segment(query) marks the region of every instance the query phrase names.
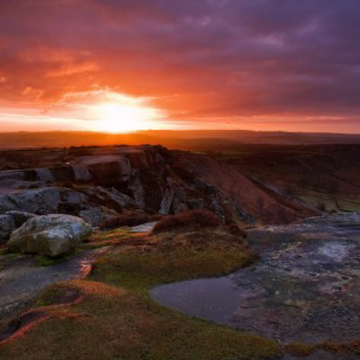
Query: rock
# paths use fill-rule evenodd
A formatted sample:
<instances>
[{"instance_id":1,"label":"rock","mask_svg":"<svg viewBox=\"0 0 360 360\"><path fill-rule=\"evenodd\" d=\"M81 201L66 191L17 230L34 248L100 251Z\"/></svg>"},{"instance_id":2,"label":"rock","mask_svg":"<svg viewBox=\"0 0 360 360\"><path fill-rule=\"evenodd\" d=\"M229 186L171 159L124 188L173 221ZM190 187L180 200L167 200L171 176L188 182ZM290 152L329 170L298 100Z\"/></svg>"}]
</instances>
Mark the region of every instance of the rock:
<instances>
[{"instance_id":1,"label":"rock","mask_svg":"<svg viewBox=\"0 0 360 360\"><path fill-rule=\"evenodd\" d=\"M9 171L4 171L0 173L0 181L5 180L9 180L9 179L13 180L17 180L21 181L24 180L25 176L25 171L17 170L11 171L11 170Z\"/></svg>"},{"instance_id":2,"label":"rock","mask_svg":"<svg viewBox=\"0 0 360 360\"><path fill-rule=\"evenodd\" d=\"M19 210L19 208L16 203L12 200L11 196L7 195L0 195L0 214L4 214L8 211L15 210Z\"/></svg>"},{"instance_id":3,"label":"rock","mask_svg":"<svg viewBox=\"0 0 360 360\"><path fill-rule=\"evenodd\" d=\"M93 226L94 227L98 227L103 220L107 218L107 216L105 215L100 207L94 207L94 208L83 210L79 213L79 216L87 223Z\"/></svg>"},{"instance_id":4,"label":"rock","mask_svg":"<svg viewBox=\"0 0 360 360\"><path fill-rule=\"evenodd\" d=\"M21 191L29 189L42 188L47 187L46 183L42 181L28 181L9 179L3 179L5 180L0 180L0 194L3 195L7 195Z\"/></svg>"},{"instance_id":5,"label":"rock","mask_svg":"<svg viewBox=\"0 0 360 360\"><path fill-rule=\"evenodd\" d=\"M88 168L84 166L74 166L73 169L74 174L75 178L75 181L82 182L89 182L92 178L92 176Z\"/></svg>"},{"instance_id":6,"label":"rock","mask_svg":"<svg viewBox=\"0 0 360 360\"><path fill-rule=\"evenodd\" d=\"M51 214L57 212L60 200L60 194L58 188L49 187L49 188L38 189L25 191L13 196L15 197L19 210L28 211L26 212L35 213L41 215Z\"/></svg>"},{"instance_id":7,"label":"rock","mask_svg":"<svg viewBox=\"0 0 360 360\"><path fill-rule=\"evenodd\" d=\"M188 210L187 201L187 197L185 189L182 187L175 187L175 195L173 201L172 207L173 209L173 213L176 214L187 211Z\"/></svg>"},{"instance_id":8,"label":"rock","mask_svg":"<svg viewBox=\"0 0 360 360\"><path fill-rule=\"evenodd\" d=\"M99 186L96 188L98 193L97 196L101 196L103 201L104 199L106 203L106 205L111 202L112 203L118 206L116 207L121 210L127 207L131 207L135 205L133 199L127 195L120 192L114 188L108 189L107 189L103 187Z\"/></svg>"},{"instance_id":9,"label":"rock","mask_svg":"<svg viewBox=\"0 0 360 360\"><path fill-rule=\"evenodd\" d=\"M46 216L40 216L30 219L18 229L12 233L7 245L10 251L18 253L22 253L39 254L52 257L56 257L64 254L72 250L84 240L91 235L92 227L80 218L68 215L48 215Z\"/></svg>"},{"instance_id":10,"label":"rock","mask_svg":"<svg viewBox=\"0 0 360 360\"><path fill-rule=\"evenodd\" d=\"M175 194L173 189L167 189L164 194L161 204L160 209L160 214L164 215L168 215L169 214L173 203L174 195Z\"/></svg>"},{"instance_id":11,"label":"rock","mask_svg":"<svg viewBox=\"0 0 360 360\"><path fill-rule=\"evenodd\" d=\"M129 163L126 159L122 158L118 158L117 160L112 162L96 163L89 166L91 172L93 177L93 182L98 185L107 186L115 186L120 183L128 181L131 173L131 168L129 167Z\"/></svg>"},{"instance_id":12,"label":"rock","mask_svg":"<svg viewBox=\"0 0 360 360\"><path fill-rule=\"evenodd\" d=\"M60 194L58 188L52 187L36 189L22 191L15 194L5 195L0 196L0 213L4 213L8 211L18 210L41 215L49 214L57 212L60 200Z\"/></svg>"},{"instance_id":13,"label":"rock","mask_svg":"<svg viewBox=\"0 0 360 360\"><path fill-rule=\"evenodd\" d=\"M145 208L145 201L144 197L145 195L143 186L141 181L139 177L137 175L129 184L129 189L132 191L135 203L138 208L143 209Z\"/></svg>"},{"instance_id":14,"label":"rock","mask_svg":"<svg viewBox=\"0 0 360 360\"><path fill-rule=\"evenodd\" d=\"M130 162L132 168L142 169L146 169L150 167L147 160L146 153L143 149L141 150L136 150L132 149L134 150L128 150L126 154Z\"/></svg>"},{"instance_id":15,"label":"rock","mask_svg":"<svg viewBox=\"0 0 360 360\"><path fill-rule=\"evenodd\" d=\"M18 228L22 226L25 222L32 218L36 216L36 215L31 213L14 210L6 213L6 215L10 215L12 218L14 222L16 228Z\"/></svg>"},{"instance_id":16,"label":"rock","mask_svg":"<svg viewBox=\"0 0 360 360\"><path fill-rule=\"evenodd\" d=\"M11 215L0 215L0 243L2 243L6 241L9 237L11 233L15 230L15 224L13 219Z\"/></svg>"},{"instance_id":17,"label":"rock","mask_svg":"<svg viewBox=\"0 0 360 360\"><path fill-rule=\"evenodd\" d=\"M55 179L53 175L49 169L47 168L37 168L36 170L35 168L37 180L44 181L44 182L48 182L55 181Z\"/></svg>"},{"instance_id":18,"label":"rock","mask_svg":"<svg viewBox=\"0 0 360 360\"><path fill-rule=\"evenodd\" d=\"M59 189L60 193L60 197L61 201L59 205L59 212L73 215L77 215L83 207L83 203L86 203L88 200L87 196L79 192L71 190L72 189L63 188Z\"/></svg>"}]
</instances>

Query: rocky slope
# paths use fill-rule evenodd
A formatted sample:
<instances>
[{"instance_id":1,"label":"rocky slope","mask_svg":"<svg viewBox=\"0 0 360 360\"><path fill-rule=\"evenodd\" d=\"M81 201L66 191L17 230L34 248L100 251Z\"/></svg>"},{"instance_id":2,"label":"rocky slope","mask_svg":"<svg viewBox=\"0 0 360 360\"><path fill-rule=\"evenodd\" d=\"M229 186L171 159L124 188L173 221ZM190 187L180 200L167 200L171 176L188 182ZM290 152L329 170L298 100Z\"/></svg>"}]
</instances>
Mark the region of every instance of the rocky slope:
<instances>
[{"instance_id":1,"label":"rocky slope","mask_svg":"<svg viewBox=\"0 0 360 360\"><path fill-rule=\"evenodd\" d=\"M275 224L292 222L300 218L318 214L316 210L295 199L290 199L275 190L258 183L243 175L233 167L214 159L202 155L168 150L159 146L143 146L133 147L119 146L117 147L82 148L43 150L31 150L28 155L37 158L39 167L23 168L24 162L11 165L16 169L0 171L0 234L3 240L17 227L12 214L17 211L40 215L60 213L79 216L92 225L97 226L105 219L128 210L140 209L148 213L159 213L163 214L178 213L188 209L206 208L211 210L221 217L224 222L241 220L250 223ZM14 151L13 158L19 153Z\"/></svg>"}]
</instances>

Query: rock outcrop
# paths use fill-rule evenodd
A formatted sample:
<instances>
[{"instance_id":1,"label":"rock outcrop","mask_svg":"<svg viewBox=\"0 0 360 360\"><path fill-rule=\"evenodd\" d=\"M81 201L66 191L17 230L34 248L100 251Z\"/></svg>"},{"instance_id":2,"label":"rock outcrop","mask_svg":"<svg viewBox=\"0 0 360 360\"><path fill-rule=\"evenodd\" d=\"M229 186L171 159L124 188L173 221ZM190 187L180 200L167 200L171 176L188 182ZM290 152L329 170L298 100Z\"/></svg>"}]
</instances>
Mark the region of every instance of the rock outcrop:
<instances>
[{"instance_id":1,"label":"rock outcrop","mask_svg":"<svg viewBox=\"0 0 360 360\"><path fill-rule=\"evenodd\" d=\"M7 244L10 251L19 253L32 254L39 254L52 257L56 257L64 254L72 250L90 235L92 231L92 227L80 218L68 215L48 215L46 216L38 216L29 220L18 229L13 232Z\"/></svg>"},{"instance_id":2,"label":"rock outcrop","mask_svg":"<svg viewBox=\"0 0 360 360\"><path fill-rule=\"evenodd\" d=\"M299 218L318 214L303 204L289 201L276 192L266 188L252 179L243 175L240 170L207 156L177 151L171 151L159 146L146 146L88 148L71 149L72 158L70 162L62 152L64 161L61 166L0 172L0 184L6 184L5 188L0 186L0 215L10 211L24 211L40 215L63 213L82 217L96 227L102 218L106 218L103 208L107 208L116 214L128 210L140 209L148 213L175 214L186 210L205 208L214 212L225 222L240 220L250 223L276 224L293 222ZM55 158L57 153L66 150L53 150Z\"/></svg>"}]
</instances>

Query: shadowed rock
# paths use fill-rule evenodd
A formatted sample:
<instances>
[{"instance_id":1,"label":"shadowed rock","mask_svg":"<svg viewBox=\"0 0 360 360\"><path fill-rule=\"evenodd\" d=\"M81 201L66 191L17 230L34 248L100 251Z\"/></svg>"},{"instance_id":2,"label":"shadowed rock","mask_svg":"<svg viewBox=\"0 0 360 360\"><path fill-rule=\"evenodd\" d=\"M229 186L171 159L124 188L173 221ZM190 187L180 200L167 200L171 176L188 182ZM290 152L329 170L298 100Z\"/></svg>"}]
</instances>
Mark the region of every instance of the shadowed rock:
<instances>
[{"instance_id":1,"label":"shadowed rock","mask_svg":"<svg viewBox=\"0 0 360 360\"><path fill-rule=\"evenodd\" d=\"M11 215L0 215L0 243L6 241L10 235L13 230L15 230L15 224L13 219Z\"/></svg>"}]
</instances>

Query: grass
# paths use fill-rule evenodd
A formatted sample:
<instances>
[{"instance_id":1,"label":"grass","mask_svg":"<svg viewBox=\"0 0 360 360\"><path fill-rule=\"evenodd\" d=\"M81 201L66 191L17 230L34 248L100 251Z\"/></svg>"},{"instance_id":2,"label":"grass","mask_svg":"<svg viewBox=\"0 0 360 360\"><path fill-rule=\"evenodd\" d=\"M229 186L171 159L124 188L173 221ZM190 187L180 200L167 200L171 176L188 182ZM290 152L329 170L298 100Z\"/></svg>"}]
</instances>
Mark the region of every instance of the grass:
<instances>
[{"instance_id":1,"label":"grass","mask_svg":"<svg viewBox=\"0 0 360 360\"><path fill-rule=\"evenodd\" d=\"M158 284L166 283L203 277L209 277L227 274L253 262L256 258L256 254L247 254L240 250L231 251L213 248L203 252L193 249L179 250L168 253L155 251L145 255L133 250L128 250L116 255L108 255L96 264L93 276L97 279L116 286L124 286L130 289L147 289Z\"/></svg>"},{"instance_id":2,"label":"grass","mask_svg":"<svg viewBox=\"0 0 360 360\"><path fill-rule=\"evenodd\" d=\"M82 301L69 305L59 305L51 300L58 298L56 285L52 286L38 301L38 305L47 306L50 318L37 325L26 334L15 341L0 346L0 360L43 360L47 359L58 360L78 359L95 360L101 359L108 360L246 360L275 359L283 354L278 343L273 340L240 332L199 319L187 317L175 311L162 307L149 298L147 290L152 286L165 282L208 276L215 276L230 272L254 261L256 256L242 239L228 233L221 229L183 233L169 233L146 238L141 245L138 237L133 238L135 245L118 246L98 261L90 278L86 280L75 280L60 284L63 288L76 289L83 295ZM106 233L105 239L115 234Z\"/></svg>"}]
</instances>

